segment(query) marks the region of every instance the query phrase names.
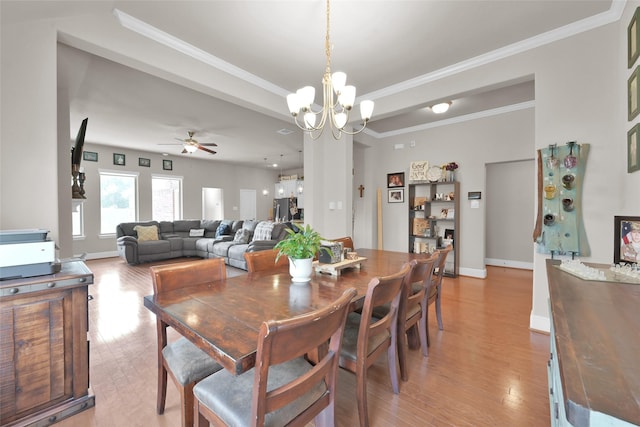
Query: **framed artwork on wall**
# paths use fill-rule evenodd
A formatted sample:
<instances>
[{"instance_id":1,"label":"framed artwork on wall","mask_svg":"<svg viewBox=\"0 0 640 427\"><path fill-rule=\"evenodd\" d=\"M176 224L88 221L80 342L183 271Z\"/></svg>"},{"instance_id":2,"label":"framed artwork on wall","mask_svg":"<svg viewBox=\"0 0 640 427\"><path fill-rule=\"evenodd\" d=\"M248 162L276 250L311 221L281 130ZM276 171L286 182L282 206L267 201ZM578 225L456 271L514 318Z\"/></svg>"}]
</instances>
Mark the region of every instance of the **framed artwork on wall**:
<instances>
[{"instance_id":1,"label":"framed artwork on wall","mask_svg":"<svg viewBox=\"0 0 640 427\"><path fill-rule=\"evenodd\" d=\"M628 68L632 68L637 59L640 55L639 43L640 39L640 26L639 22L640 12L640 7L635 9L635 11L633 16L629 24L627 32L628 40Z\"/></svg>"},{"instance_id":2,"label":"framed artwork on wall","mask_svg":"<svg viewBox=\"0 0 640 427\"><path fill-rule=\"evenodd\" d=\"M163 160L163 170L172 170L172 160L165 160L167 159Z\"/></svg>"},{"instance_id":3,"label":"framed artwork on wall","mask_svg":"<svg viewBox=\"0 0 640 427\"><path fill-rule=\"evenodd\" d=\"M113 164L116 165L124 166L126 164L125 160L125 156L124 154L114 153L113 156Z\"/></svg>"},{"instance_id":4,"label":"framed artwork on wall","mask_svg":"<svg viewBox=\"0 0 640 427\"><path fill-rule=\"evenodd\" d=\"M638 66L631 75L628 80L628 120L631 121L637 116L640 111L639 107L640 103L640 66Z\"/></svg>"},{"instance_id":5,"label":"framed artwork on wall","mask_svg":"<svg viewBox=\"0 0 640 427\"><path fill-rule=\"evenodd\" d=\"M631 264L640 262L640 216L614 216L614 264Z\"/></svg>"},{"instance_id":6,"label":"framed artwork on wall","mask_svg":"<svg viewBox=\"0 0 640 427\"><path fill-rule=\"evenodd\" d=\"M150 159L144 158L139 158L139 166L144 167L150 167L151 162Z\"/></svg>"},{"instance_id":7,"label":"framed artwork on wall","mask_svg":"<svg viewBox=\"0 0 640 427\"><path fill-rule=\"evenodd\" d=\"M404 200L404 189L392 189L388 190L388 203L402 203Z\"/></svg>"},{"instance_id":8,"label":"framed artwork on wall","mask_svg":"<svg viewBox=\"0 0 640 427\"><path fill-rule=\"evenodd\" d=\"M640 170L640 124L636 124L628 133L627 144L628 169L628 173L634 172Z\"/></svg>"},{"instance_id":9,"label":"framed artwork on wall","mask_svg":"<svg viewBox=\"0 0 640 427\"><path fill-rule=\"evenodd\" d=\"M97 162L98 160L98 154L97 152L83 151L83 160L88 161Z\"/></svg>"},{"instance_id":10,"label":"framed artwork on wall","mask_svg":"<svg viewBox=\"0 0 640 427\"><path fill-rule=\"evenodd\" d=\"M404 173L393 173L391 174L387 174L387 186L388 188L399 187L404 187Z\"/></svg>"}]
</instances>

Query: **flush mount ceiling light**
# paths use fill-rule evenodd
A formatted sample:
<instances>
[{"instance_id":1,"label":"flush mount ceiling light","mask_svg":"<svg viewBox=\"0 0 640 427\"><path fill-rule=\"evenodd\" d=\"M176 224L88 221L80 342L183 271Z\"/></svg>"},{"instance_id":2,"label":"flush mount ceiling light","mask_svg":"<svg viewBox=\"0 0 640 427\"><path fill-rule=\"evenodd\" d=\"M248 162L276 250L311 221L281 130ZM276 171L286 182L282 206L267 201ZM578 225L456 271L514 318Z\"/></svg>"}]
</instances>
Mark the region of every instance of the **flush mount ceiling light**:
<instances>
[{"instance_id":1,"label":"flush mount ceiling light","mask_svg":"<svg viewBox=\"0 0 640 427\"><path fill-rule=\"evenodd\" d=\"M354 135L364 130L372 115L375 102L368 100L362 101L360 105L360 111L363 122L362 126L359 130L351 132L344 129L349 120L349 114L355 101L356 87L346 84L346 74L342 72L331 73L330 42L330 7L329 0L327 0L326 15L326 31L325 44L326 66L322 82L324 99L322 108L318 111L313 111L312 106L315 95L315 88L311 86L306 86L287 96L287 104L297 126L309 134L314 140L320 137L328 120L334 139L340 139L343 132L350 135ZM302 124L297 118L302 110ZM337 99L334 103L334 91ZM316 126L318 115L319 121Z\"/></svg>"},{"instance_id":2,"label":"flush mount ceiling light","mask_svg":"<svg viewBox=\"0 0 640 427\"><path fill-rule=\"evenodd\" d=\"M441 114L447 112L452 103L450 100L449 102L445 102L436 104L430 107L432 111L436 114Z\"/></svg>"}]
</instances>

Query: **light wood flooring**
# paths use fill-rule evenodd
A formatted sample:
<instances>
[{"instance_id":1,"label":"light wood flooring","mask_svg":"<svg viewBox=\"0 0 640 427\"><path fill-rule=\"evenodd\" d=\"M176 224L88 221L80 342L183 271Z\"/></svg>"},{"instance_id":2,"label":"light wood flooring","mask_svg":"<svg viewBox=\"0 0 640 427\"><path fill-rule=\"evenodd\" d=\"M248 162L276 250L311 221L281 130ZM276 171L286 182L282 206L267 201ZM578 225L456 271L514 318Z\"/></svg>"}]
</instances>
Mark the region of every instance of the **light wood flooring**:
<instances>
[{"instance_id":1,"label":"light wood flooring","mask_svg":"<svg viewBox=\"0 0 640 427\"><path fill-rule=\"evenodd\" d=\"M464 277L444 279L442 303L444 331L437 330L434 307L430 308L431 345L429 358L422 358L420 351L409 351L409 382L401 384L401 394L393 395L384 357L370 369L368 382L369 416L372 426L546 426L550 425L546 366L549 350L549 336L528 330L532 288L532 271L489 267L487 280ZM130 267L119 258L87 261L96 278L89 290L94 299L89 301L90 379L96 402L95 407L60 422L60 426L179 426L179 397L173 384L169 382L165 415L156 415L156 351L155 316L143 306L142 297L153 293L148 268L151 264ZM356 426L358 422L354 375L339 371L339 392L336 411L338 426ZM241 270L228 268L228 276L245 273Z\"/></svg>"}]
</instances>

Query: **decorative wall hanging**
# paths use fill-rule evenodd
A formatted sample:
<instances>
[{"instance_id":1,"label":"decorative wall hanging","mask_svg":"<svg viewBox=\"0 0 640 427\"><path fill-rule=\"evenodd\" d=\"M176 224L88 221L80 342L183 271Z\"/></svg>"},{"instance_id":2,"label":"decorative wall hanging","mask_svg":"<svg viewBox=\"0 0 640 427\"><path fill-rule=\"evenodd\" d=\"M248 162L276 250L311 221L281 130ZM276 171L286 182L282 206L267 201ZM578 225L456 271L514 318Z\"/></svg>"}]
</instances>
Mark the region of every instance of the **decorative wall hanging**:
<instances>
[{"instance_id":1,"label":"decorative wall hanging","mask_svg":"<svg viewBox=\"0 0 640 427\"><path fill-rule=\"evenodd\" d=\"M393 173L391 174L387 174L387 186L388 188L399 187L404 187L404 173Z\"/></svg>"},{"instance_id":2,"label":"decorative wall hanging","mask_svg":"<svg viewBox=\"0 0 640 427\"><path fill-rule=\"evenodd\" d=\"M634 172L640 170L640 124L636 124L628 133L627 142L627 147L628 173Z\"/></svg>"},{"instance_id":3,"label":"decorative wall hanging","mask_svg":"<svg viewBox=\"0 0 640 427\"><path fill-rule=\"evenodd\" d=\"M627 32L628 40L628 68L632 67L640 54L639 44L640 40L640 24L639 20L640 16L640 8L636 8L633 16L629 24Z\"/></svg>"},{"instance_id":4,"label":"decorative wall hanging","mask_svg":"<svg viewBox=\"0 0 640 427\"><path fill-rule=\"evenodd\" d=\"M579 144L572 141L560 146L554 144L544 149L538 150L538 210L533 237L534 242L538 243L538 251L542 253L561 254L567 254L585 256L590 253L582 220L581 198L586 162L589 149L589 144Z\"/></svg>"},{"instance_id":5,"label":"decorative wall hanging","mask_svg":"<svg viewBox=\"0 0 640 427\"><path fill-rule=\"evenodd\" d=\"M427 173L429 166L429 161L416 161L414 162L410 162L409 173L409 182L420 181L427 181Z\"/></svg>"}]
</instances>

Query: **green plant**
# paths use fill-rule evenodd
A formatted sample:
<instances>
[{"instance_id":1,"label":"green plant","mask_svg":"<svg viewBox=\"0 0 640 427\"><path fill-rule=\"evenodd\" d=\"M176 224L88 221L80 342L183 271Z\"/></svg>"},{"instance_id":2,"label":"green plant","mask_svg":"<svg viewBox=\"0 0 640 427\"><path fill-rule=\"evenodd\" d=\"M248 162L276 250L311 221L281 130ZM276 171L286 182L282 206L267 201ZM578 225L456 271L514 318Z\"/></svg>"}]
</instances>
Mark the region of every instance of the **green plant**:
<instances>
[{"instance_id":1,"label":"green plant","mask_svg":"<svg viewBox=\"0 0 640 427\"><path fill-rule=\"evenodd\" d=\"M286 231L289 235L284 239L278 242L275 246L279 251L276 258L276 263L282 255L284 255L293 259L304 259L313 258L320 250L324 250L328 252L327 248L321 246L322 238L319 233L313 230L308 223L306 227L297 232L291 229L286 229Z\"/></svg>"}]
</instances>

